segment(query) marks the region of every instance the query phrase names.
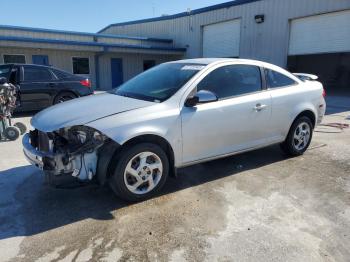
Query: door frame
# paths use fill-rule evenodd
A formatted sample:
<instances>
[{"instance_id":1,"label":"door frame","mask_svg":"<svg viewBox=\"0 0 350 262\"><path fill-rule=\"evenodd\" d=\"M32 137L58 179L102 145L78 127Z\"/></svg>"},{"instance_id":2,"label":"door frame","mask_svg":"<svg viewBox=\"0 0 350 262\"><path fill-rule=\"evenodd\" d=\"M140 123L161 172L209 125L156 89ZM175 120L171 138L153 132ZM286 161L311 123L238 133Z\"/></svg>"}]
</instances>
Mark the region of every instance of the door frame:
<instances>
[{"instance_id":1,"label":"door frame","mask_svg":"<svg viewBox=\"0 0 350 262\"><path fill-rule=\"evenodd\" d=\"M186 111L185 101L197 91L197 85L208 75L214 71L225 66L244 65L254 66L258 68L260 73L261 83L261 90L256 91L254 92L236 95L221 99L217 101L198 105L195 107L198 107L192 110L197 112L197 108L206 107L211 107L215 108L215 105L221 103L225 104L230 103L237 99L241 99L245 97L260 95L263 96L269 96L267 97L261 97L260 100L267 99L269 100L268 106L269 122L271 117L272 104L271 95L267 92L266 77L265 79L264 67L261 66L243 62L225 62L227 61L216 64L215 66L203 70L203 72L197 76L197 78L192 80L189 84L182 96L180 100L180 116ZM256 148L260 148L271 144L268 138L260 139L262 143L246 148L234 150L231 152L203 158L191 161L184 161L184 144L183 147L182 156L182 160L183 166L186 166L202 162L227 156L236 154L242 152L249 151ZM181 121L183 121L182 116L181 117ZM183 144L184 142L182 137ZM264 140L269 142L262 141Z\"/></svg>"}]
</instances>

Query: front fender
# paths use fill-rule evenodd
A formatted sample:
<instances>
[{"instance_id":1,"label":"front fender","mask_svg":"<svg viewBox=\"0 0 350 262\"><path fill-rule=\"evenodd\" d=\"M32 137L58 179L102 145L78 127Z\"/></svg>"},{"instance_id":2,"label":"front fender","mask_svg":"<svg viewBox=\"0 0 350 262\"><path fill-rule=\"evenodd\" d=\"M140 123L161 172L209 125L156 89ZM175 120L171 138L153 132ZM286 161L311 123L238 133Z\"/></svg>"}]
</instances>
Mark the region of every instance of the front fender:
<instances>
[{"instance_id":1,"label":"front fender","mask_svg":"<svg viewBox=\"0 0 350 262\"><path fill-rule=\"evenodd\" d=\"M176 110L172 110L169 112L162 112L155 114L143 114L142 117L138 116L135 112L130 112L125 114L116 115L94 121L87 124L89 126L101 132L120 145L123 145L130 140L137 137L145 135L153 135L158 136L166 140L172 148L174 153L175 165L181 162L182 156L181 124L180 114Z\"/></svg>"}]
</instances>

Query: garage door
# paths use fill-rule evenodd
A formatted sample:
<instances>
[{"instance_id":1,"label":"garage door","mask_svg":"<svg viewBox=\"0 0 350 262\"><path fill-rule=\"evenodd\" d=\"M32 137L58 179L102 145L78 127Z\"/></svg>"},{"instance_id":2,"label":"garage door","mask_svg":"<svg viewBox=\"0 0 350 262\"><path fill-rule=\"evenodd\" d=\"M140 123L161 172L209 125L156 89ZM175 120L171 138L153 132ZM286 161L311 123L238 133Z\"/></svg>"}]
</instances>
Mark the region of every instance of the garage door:
<instances>
[{"instance_id":1,"label":"garage door","mask_svg":"<svg viewBox=\"0 0 350 262\"><path fill-rule=\"evenodd\" d=\"M343 52L350 52L350 10L337 12L292 20L291 25L289 55L311 54L320 53Z\"/></svg>"},{"instance_id":2,"label":"garage door","mask_svg":"<svg viewBox=\"0 0 350 262\"><path fill-rule=\"evenodd\" d=\"M204 26L203 31L203 57L239 57L240 30L240 19L233 20Z\"/></svg>"}]
</instances>

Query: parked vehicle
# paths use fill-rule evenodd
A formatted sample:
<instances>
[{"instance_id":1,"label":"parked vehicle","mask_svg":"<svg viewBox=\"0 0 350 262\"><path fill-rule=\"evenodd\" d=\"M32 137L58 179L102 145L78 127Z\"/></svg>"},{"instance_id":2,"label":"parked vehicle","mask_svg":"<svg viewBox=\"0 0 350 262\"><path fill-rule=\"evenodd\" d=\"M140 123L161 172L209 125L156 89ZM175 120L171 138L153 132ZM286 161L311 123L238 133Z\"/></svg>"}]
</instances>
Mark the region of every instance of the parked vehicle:
<instances>
[{"instance_id":1,"label":"parked vehicle","mask_svg":"<svg viewBox=\"0 0 350 262\"><path fill-rule=\"evenodd\" d=\"M85 77L74 75L70 73L51 67L39 65L19 64L6 64L4 65L0 65L0 77L5 77L9 83L19 86L21 102L19 107L16 108L16 111L23 111L40 110L49 106L79 97L93 94L93 90L89 79Z\"/></svg>"},{"instance_id":2,"label":"parked vehicle","mask_svg":"<svg viewBox=\"0 0 350 262\"><path fill-rule=\"evenodd\" d=\"M166 63L153 68L135 77L118 88L107 93L79 99L51 107L35 115L31 122L35 129L25 136L23 140L24 152L29 161L51 176L70 174L82 180L92 180L95 176L102 185L108 181L115 193L126 200L137 201L152 197L164 184L169 175L175 175L178 168L267 146L280 143L283 150L289 155L296 156L303 154L310 144L315 125L321 122L325 112L325 103L322 84L316 81L302 80L281 68L267 63L252 60L230 59L196 59Z\"/></svg>"}]
</instances>

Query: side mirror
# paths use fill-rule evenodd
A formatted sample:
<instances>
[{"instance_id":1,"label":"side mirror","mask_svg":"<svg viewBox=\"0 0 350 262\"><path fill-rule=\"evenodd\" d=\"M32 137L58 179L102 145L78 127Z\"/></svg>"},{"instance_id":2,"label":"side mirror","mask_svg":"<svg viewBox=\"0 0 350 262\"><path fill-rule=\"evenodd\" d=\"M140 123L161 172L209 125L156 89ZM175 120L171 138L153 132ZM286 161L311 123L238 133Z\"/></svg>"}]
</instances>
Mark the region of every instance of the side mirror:
<instances>
[{"instance_id":1,"label":"side mirror","mask_svg":"<svg viewBox=\"0 0 350 262\"><path fill-rule=\"evenodd\" d=\"M0 85L5 85L3 84L7 83L7 79L4 77L0 77Z\"/></svg>"},{"instance_id":2,"label":"side mirror","mask_svg":"<svg viewBox=\"0 0 350 262\"><path fill-rule=\"evenodd\" d=\"M207 90L200 90L200 91L196 93L193 97L190 97L186 100L185 105L187 107L193 107L197 105L197 104L201 104L218 101L218 97L212 92Z\"/></svg>"}]
</instances>

